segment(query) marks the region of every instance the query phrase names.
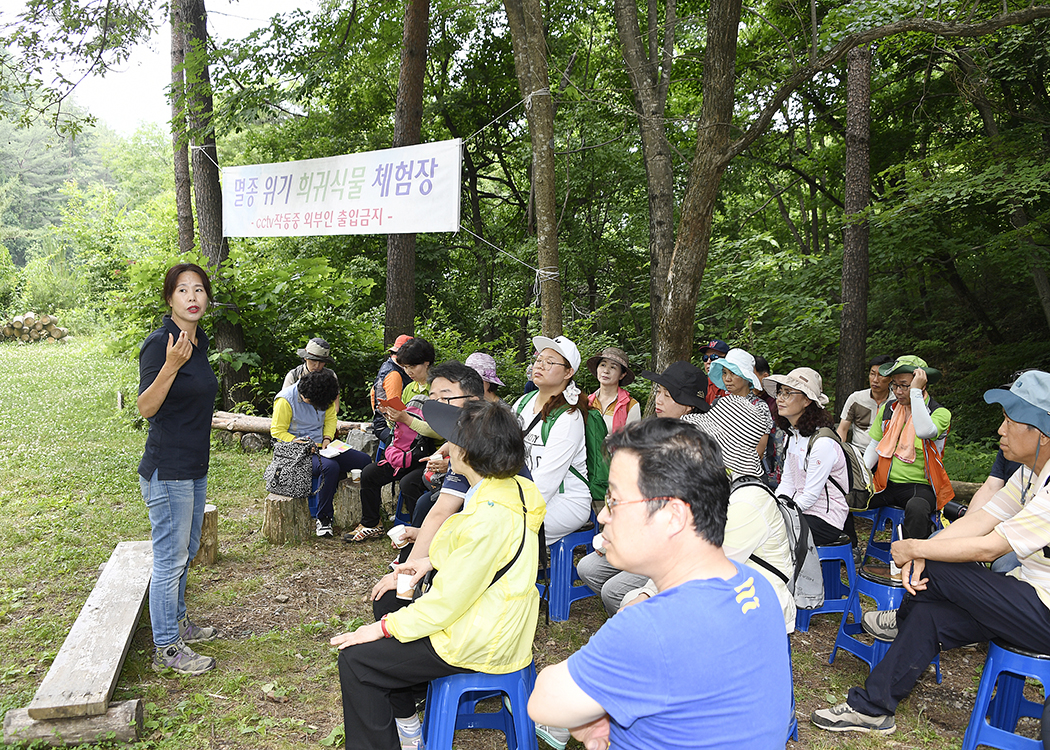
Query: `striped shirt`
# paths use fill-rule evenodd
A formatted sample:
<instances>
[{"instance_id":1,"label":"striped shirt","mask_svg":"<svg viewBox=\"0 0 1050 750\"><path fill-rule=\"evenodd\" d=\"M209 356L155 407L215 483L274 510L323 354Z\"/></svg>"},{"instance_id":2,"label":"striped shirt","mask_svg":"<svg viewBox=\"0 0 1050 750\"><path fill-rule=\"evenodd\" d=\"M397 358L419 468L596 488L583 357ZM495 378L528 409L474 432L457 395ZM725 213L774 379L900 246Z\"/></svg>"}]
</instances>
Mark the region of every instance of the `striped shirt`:
<instances>
[{"instance_id":1,"label":"striped shirt","mask_svg":"<svg viewBox=\"0 0 1050 750\"><path fill-rule=\"evenodd\" d=\"M763 472L757 447L762 438L768 434L772 426L772 420L769 409L764 403L754 404L748 399L727 393L720 397L707 413L685 415L682 420L695 425L716 439L722 451L725 466L736 475L762 476Z\"/></svg>"},{"instance_id":2,"label":"striped shirt","mask_svg":"<svg viewBox=\"0 0 1050 750\"><path fill-rule=\"evenodd\" d=\"M1039 476L1033 476L1034 472L1023 466L1016 471L1004 487L982 508L1001 522L993 529L1008 542L1019 558L1021 565L1009 574L1033 586L1046 607L1050 608L1050 504L1050 487L1046 486L1050 478L1050 462L1047 462Z\"/></svg>"}]
</instances>

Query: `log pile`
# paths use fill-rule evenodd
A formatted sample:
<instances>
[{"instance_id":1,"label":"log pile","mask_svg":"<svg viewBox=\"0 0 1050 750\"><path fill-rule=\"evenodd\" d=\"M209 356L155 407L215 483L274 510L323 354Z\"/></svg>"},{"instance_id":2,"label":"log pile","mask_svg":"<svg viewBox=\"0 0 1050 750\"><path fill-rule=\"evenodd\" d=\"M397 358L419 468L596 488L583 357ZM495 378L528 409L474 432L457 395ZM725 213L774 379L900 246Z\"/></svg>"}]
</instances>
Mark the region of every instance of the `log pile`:
<instances>
[{"instance_id":1,"label":"log pile","mask_svg":"<svg viewBox=\"0 0 1050 750\"><path fill-rule=\"evenodd\" d=\"M0 340L16 340L28 343L40 341L52 344L57 343L64 343L68 335L68 329L59 327L55 316L47 314L39 314L32 312L27 312L22 315L17 315L5 321L0 321Z\"/></svg>"}]
</instances>

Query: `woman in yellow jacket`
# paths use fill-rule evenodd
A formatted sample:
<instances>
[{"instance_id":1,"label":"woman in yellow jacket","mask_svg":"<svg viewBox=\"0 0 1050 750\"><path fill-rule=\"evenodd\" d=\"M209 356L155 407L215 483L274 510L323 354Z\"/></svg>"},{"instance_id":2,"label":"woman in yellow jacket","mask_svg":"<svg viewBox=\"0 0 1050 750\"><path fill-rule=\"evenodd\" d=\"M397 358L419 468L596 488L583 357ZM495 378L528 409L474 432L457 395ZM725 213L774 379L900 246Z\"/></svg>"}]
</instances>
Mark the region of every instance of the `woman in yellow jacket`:
<instances>
[{"instance_id":1,"label":"woman in yellow jacket","mask_svg":"<svg viewBox=\"0 0 1050 750\"><path fill-rule=\"evenodd\" d=\"M453 470L463 475L471 485L462 510L445 521L433 539L429 557L399 566L399 573L420 577L431 569L436 571L431 588L408 606L354 632L333 637L330 644L340 647L339 666L347 750L391 750L422 747L421 729L412 694L413 688L441 676L472 671L500 674L521 670L531 662L539 599L535 584L538 557L538 531L546 511L542 496L532 482L517 475L525 461L522 431L514 414L504 404L470 400L460 409L431 400L424 404L424 417L430 426L449 440Z\"/></svg>"}]
</instances>

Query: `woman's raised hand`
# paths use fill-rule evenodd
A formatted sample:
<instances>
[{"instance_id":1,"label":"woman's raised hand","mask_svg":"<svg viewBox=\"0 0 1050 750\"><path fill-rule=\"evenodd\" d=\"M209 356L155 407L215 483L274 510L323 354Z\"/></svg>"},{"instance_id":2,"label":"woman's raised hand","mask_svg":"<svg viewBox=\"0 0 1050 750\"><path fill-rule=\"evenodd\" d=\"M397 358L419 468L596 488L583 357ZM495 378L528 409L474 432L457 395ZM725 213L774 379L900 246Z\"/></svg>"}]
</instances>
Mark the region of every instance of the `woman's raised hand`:
<instances>
[{"instance_id":1,"label":"woman's raised hand","mask_svg":"<svg viewBox=\"0 0 1050 750\"><path fill-rule=\"evenodd\" d=\"M173 334L169 333L168 338L168 345L166 351L166 362L178 369L190 359L193 346L188 337L185 331L180 331L178 339L174 339Z\"/></svg>"}]
</instances>

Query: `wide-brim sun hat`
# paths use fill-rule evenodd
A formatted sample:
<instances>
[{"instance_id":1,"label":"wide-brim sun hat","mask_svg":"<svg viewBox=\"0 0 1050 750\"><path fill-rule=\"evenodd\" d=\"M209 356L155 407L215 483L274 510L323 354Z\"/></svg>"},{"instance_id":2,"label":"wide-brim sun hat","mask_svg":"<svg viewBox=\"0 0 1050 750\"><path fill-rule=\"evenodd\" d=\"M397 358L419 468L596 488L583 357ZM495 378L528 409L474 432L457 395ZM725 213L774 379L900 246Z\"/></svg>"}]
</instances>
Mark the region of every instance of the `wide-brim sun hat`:
<instances>
[{"instance_id":1,"label":"wide-brim sun hat","mask_svg":"<svg viewBox=\"0 0 1050 750\"><path fill-rule=\"evenodd\" d=\"M473 369L477 372L484 382L500 385L504 385L503 381L500 380L496 374L496 360L491 355L480 352L474 352L466 358L465 365Z\"/></svg>"},{"instance_id":2,"label":"wide-brim sun hat","mask_svg":"<svg viewBox=\"0 0 1050 750\"><path fill-rule=\"evenodd\" d=\"M720 389L727 390L722 377L722 370L727 369L736 375L749 381L757 391L762 389L762 382L754 372L755 357L741 348L733 348L722 358L714 361L711 365L708 376Z\"/></svg>"},{"instance_id":3,"label":"wide-brim sun hat","mask_svg":"<svg viewBox=\"0 0 1050 750\"><path fill-rule=\"evenodd\" d=\"M884 364L879 367L879 374L883 376L890 376L900 373L913 373L916 368L920 368L924 370L927 376L927 385L932 385L941 379L942 373L938 370L927 365L925 361L919 357L914 355L908 355L899 357L892 362Z\"/></svg>"},{"instance_id":4,"label":"wide-brim sun hat","mask_svg":"<svg viewBox=\"0 0 1050 750\"><path fill-rule=\"evenodd\" d=\"M628 362L626 353L621 349L617 347L606 347L601 353L592 357L587 360L586 365L594 377L597 378L597 367L601 360L605 359L619 364L624 371L624 373L619 382L620 387L628 385L634 381L636 376L630 367Z\"/></svg>"},{"instance_id":5,"label":"wide-brim sun hat","mask_svg":"<svg viewBox=\"0 0 1050 750\"><path fill-rule=\"evenodd\" d=\"M327 341L321 338L312 338L305 347L297 350L297 355L304 360L311 360L322 361L331 364L335 364L335 360L330 356L330 347Z\"/></svg>"},{"instance_id":6,"label":"wide-brim sun hat","mask_svg":"<svg viewBox=\"0 0 1050 750\"><path fill-rule=\"evenodd\" d=\"M1029 370L1021 374L1014 382L1009 390L991 389L984 393L984 399L988 404L999 403L1007 416L1013 421L1029 425L1036 428L1045 435L1050 436L1050 374L1036 370Z\"/></svg>"},{"instance_id":7,"label":"wide-brim sun hat","mask_svg":"<svg viewBox=\"0 0 1050 750\"><path fill-rule=\"evenodd\" d=\"M650 371L642 371L639 376L663 386L667 389L673 400L680 405L697 407L702 412L706 412L710 407L705 398L708 386L708 378L702 369L687 361L677 361L667 367L663 373L657 373Z\"/></svg>"},{"instance_id":8,"label":"wide-brim sun hat","mask_svg":"<svg viewBox=\"0 0 1050 750\"><path fill-rule=\"evenodd\" d=\"M771 375L765 378L764 385L766 392L775 397L778 384L789 387L801 392L812 401L816 402L819 406L824 407L828 404L829 399L822 391L822 379L819 373L809 367L800 367L791 371L786 375Z\"/></svg>"},{"instance_id":9,"label":"wide-brim sun hat","mask_svg":"<svg viewBox=\"0 0 1050 750\"><path fill-rule=\"evenodd\" d=\"M564 336L559 336L554 339L542 336L537 336L532 339L533 347L537 353L541 352L545 349L552 349L557 352L568 362L570 367L574 374L578 371L581 361L581 356L577 347L571 340Z\"/></svg>"}]
</instances>

